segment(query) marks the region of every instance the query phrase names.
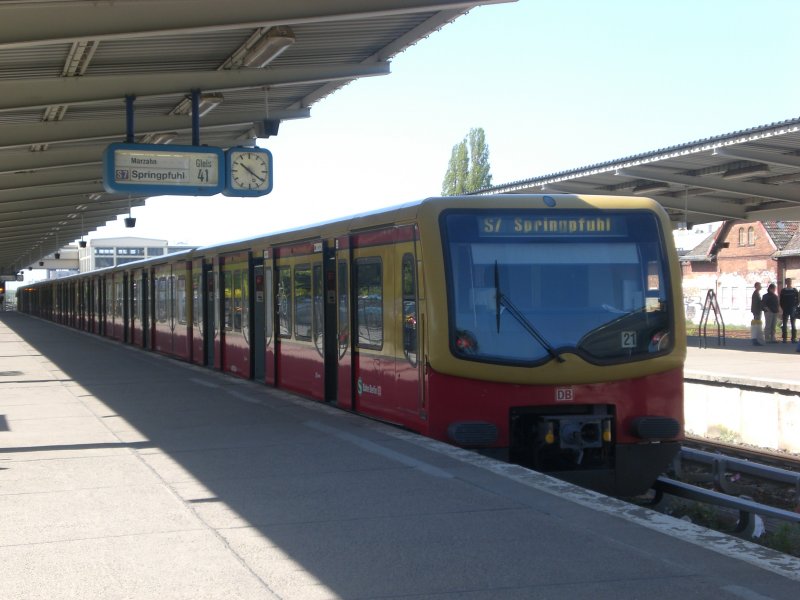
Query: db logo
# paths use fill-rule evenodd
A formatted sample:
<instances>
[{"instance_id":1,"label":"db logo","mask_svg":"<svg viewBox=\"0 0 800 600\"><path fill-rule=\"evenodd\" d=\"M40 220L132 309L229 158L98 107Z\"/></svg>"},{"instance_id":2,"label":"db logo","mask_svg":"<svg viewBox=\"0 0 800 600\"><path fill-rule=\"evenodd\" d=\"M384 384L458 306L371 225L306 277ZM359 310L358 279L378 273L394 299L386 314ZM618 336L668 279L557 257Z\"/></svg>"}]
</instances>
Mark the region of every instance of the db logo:
<instances>
[{"instance_id":1,"label":"db logo","mask_svg":"<svg viewBox=\"0 0 800 600\"><path fill-rule=\"evenodd\" d=\"M556 402L565 402L574 400L574 389L571 387L566 387L564 388L556 388L555 393L555 398Z\"/></svg>"}]
</instances>

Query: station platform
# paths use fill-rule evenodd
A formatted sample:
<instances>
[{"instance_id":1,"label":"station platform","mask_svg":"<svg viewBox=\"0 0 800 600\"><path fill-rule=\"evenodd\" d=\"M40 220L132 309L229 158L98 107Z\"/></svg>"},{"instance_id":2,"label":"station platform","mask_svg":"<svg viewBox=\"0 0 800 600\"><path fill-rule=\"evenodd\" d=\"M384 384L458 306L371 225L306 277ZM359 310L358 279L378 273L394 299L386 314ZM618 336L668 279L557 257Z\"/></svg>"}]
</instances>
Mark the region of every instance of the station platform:
<instances>
[{"instance_id":1,"label":"station platform","mask_svg":"<svg viewBox=\"0 0 800 600\"><path fill-rule=\"evenodd\" d=\"M796 599L800 583L800 560L522 469L488 459L314 402L15 313L0 314L0 599L246 599L413 598L482 600L511 598L632 599Z\"/></svg>"}]
</instances>

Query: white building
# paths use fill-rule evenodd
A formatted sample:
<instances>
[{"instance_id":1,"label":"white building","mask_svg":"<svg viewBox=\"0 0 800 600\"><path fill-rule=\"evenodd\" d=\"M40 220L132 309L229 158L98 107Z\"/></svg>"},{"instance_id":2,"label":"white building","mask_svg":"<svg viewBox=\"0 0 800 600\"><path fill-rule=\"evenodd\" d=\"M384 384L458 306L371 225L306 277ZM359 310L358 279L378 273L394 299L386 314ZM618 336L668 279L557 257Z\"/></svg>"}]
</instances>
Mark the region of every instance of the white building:
<instances>
[{"instance_id":1,"label":"white building","mask_svg":"<svg viewBox=\"0 0 800 600\"><path fill-rule=\"evenodd\" d=\"M93 239L88 241L86 247L79 250L79 272L85 272L163 255L187 249L187 246L168 246L167 240L133 237Z\"/></svg>"}]
</instances>

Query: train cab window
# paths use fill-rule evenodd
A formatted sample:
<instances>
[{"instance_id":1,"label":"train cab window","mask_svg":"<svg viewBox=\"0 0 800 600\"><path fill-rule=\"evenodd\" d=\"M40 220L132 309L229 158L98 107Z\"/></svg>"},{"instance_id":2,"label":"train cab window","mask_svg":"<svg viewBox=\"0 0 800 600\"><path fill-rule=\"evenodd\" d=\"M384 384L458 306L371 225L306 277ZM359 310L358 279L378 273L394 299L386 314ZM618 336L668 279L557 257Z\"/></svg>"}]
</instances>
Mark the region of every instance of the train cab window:
<instances>
[{"instance_id":1,"label":"train cab window","mask_svg":"<svg viewBox=\"0 0 800 600\"><path fill-rule=\"evenodd\" d=\"M295 339L310 341L312 338L312 315L313 311L312 304L311 273L311 269L310 265L295 266L294 277L294 299L295 321Z\"/></svg>"},{"instance_id":2,"label":"train cab window","mask_svg":"<svg viewBox=\"0 0 800 600\"><path fill-rule=\"evenodd\" d=\"M184 276L179 276L177 282L176 308L177 316L178 324L186 324L186 281Z\"/></svg>"},{"instance_id":3,"label":"train cab window","mask_svg":"<svg viewBox=\"0 0 800 600\"><path fill-rule=\"evenodd\" d=\"M621 362L670 350L673 344L668 265L663 233L656 215L646 211L608 211L580 210L559 212L529 211L454 211L441 217L445 242L447 290L450 313L450 344L452 353L460 358L497 363L533 364L546 362L569 351L595 363Z\"/></svg>"},{"instance_id":4,"label":"train cab window","mask_svg":"<svg viewBox=\"0 0 800 600\"><path fill-rule=\"evenodd\" d=\"M412 365L417 365L417 294L416 285L415 262L413 255L405 254L402 260L402 310L403 346L404 355Z\"/></svg>"},{"instance_id":5,"label":"train cab window","mask_svg":"<svg viewBox=\"0 0 800 600\"><path fill-rule=\"evenodd\" d=\"M278 286L276 298L278 313L278 318L279 336L283 338L290 338L292 334L292 293L291 268L287 266L278 268Z\"/></svg>"},{"instance_id":6,"label":"train cab window","mask_svg":"<svg viewBox=\"0 0 800 600\"><path fill-rule=\"evenodd\" d=\"M349 301L348 264L346 261L339 261L338 265L337 280L338 312L338 336L339 354L340 358L344 356L349 346L349 332L350 328Z\"/></svg>"},{"instance_id":7,"label":"train cab window","mask_svg":"<svg viewBox=\"0 0 800 600\"><path fill-rule=\"evenodd\" d=\"M355 287L357 296L356 317L358 348L382 349L383 344L383 301L382 264L379 258L369 258L357 259L355 266Z\"/></svg>"}]
</instances>

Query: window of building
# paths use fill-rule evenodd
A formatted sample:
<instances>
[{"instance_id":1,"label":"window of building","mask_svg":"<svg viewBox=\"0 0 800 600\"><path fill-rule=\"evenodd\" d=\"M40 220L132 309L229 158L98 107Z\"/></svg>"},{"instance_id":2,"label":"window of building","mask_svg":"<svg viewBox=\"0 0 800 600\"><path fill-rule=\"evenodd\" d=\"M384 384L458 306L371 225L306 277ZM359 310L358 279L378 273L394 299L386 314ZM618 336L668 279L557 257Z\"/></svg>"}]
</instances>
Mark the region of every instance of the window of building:
<instances>
[{"instance_id":1,"label":"window of building","mask_svg":"<svg viewBox=\"0 0 800 600\"><path fill-rule=\"evenodd\" d=\"M97 269L114 266L114 257L102 257L95 259L95 269Z\"/></svg>"},{"instance_id":2,"label":"window of building","mask_svg":"<svg viewBox=\"0 0 800 600\"><path fill-rule=\"evenodd\" d=\"M114 248L99 248L95 247L94 250L94 254L97 255L114 255Z\"/></svg>"},{"instance_id":3,"label":"window of building","mask_svg":"<svg viewBox=\"0 0 800 600\"><path fill-rule=\"evenodd\" d=\"M160 256L164 254L164 250L166 250L162 247L148 247L147 250L147 255L150 256Z\"/></svg>"},{"instance_id":4,"label":"window of building","mask_svg":"<svg viewBox=\"0 0 800 600\"><path fill-rule=\"evenodd\" d=\"M741 246L745 246L747 242L746 241L746 234L745 229L744 227L740 227L738 231L738 245Z\"/></svg>"},{"instance_id":5,"label":"window of building","mask_svg":"<svg viewBox=\"0 0 800 600\"><path fill-rule=\"evenodd\" d=\"M750 226L747 233L748 235L748 245L750 246L754 246L755 244L755 234L754 227Z\"/></svg>"}]
</instances>

